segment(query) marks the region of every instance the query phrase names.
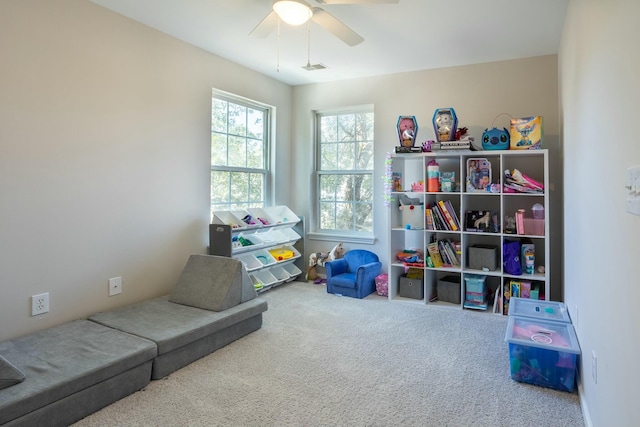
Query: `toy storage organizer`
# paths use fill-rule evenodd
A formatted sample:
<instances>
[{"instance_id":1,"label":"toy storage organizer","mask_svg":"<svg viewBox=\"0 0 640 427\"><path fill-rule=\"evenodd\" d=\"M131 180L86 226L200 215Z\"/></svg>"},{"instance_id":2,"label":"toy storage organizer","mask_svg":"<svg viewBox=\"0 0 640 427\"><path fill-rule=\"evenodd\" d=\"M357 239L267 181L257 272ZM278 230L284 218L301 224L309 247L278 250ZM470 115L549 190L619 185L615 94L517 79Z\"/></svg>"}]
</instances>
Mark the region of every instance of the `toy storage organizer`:
<instances>
[{"instance_id":1,"label":"toy storage organizer","mask_svg":"<svg viewBox=\"0 0 640 427\"><path fill-rule=\"evenodd\" d=\"M509 291L520 283L524 295L545 300L559 299L560 289L553 285L561 280L550 262L559 258L559 254L552 254L556 246L550 244L550 215L544 213L550 211L548 149L532 150L451 151L443 150L420 153L394 153L391 158L390 177L398 181L397 187L406 191L389 190L389 282L388 298L394 301L507 314ZM522 273L505 266L505 243L516 240L521 249L528 247L530 264L522 263ZM436 162L440 176L451 176L454 180L446 191L423 188L412 184L428 181L429 170ZM408 292L406 285L401 287L401 279L410 267L424 270L423 292ZM407 261L401 255L417 250L422 257L417 262ZM441 263L430 251L447 256ZM440 210L438 219L433 217L435 206ZM530 187L518 183L521 177ZM516 212L521 224L516 226Z\"/></svg>"},{"instance_id":2,"label":"toy storage organizer","mask_svg":"<svg viewBox=\"0 0 640 427\"><path fill-rule=\"evenodd\" d=\"M295 280L302 274L304 246L303 238L304 232L303 220L286 206L276 206L260 208L250 208L246 210L218 211L213 212L210 228L210 241L209 254L214 255L233 257L242 262L252 281L256 290L260 292L281 284Z\"/></svg>"}]
</instances>

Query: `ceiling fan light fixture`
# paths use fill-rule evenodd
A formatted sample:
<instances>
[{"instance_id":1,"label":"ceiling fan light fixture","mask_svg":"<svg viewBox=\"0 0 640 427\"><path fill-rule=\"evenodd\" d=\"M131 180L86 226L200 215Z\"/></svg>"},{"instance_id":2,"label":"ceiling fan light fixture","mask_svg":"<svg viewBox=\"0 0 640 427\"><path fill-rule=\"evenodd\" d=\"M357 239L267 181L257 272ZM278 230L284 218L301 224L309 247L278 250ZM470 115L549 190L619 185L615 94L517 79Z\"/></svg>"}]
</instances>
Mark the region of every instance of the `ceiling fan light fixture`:
<instances>
[{"instance_id":1,"label":"ceiling fan light fixture","mask_svg":"<svg viewBox=\"0 0 640 427\"><path fill-rule=\"evenodd\" d=\"M311 7L302 1L296 0L275 0L273 4L273 9L279 17L282 20L288 24L296 26L296 25L300 25L308 21L311 17L313 13Z\"/></svg>"}]
</instances>

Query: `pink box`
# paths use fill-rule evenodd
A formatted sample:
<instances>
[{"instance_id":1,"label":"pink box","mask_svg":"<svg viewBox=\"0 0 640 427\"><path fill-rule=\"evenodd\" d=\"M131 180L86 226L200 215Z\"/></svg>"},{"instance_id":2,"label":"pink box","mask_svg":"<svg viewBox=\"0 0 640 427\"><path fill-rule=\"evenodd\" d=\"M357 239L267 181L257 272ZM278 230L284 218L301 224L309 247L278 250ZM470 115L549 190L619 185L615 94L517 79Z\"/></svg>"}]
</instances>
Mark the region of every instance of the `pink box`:
<instances>
[{"instance_id":1,"label":"pink box","mask_svg":"<svg viewBox=\"0 0 640 427\"><path fill-rule=\"evenodd\" d=\"M545 219L524 218L523 222L524 224L524 234L531 235L536 235L541 236L545 234Z\"/></svg>"}]
</instances>

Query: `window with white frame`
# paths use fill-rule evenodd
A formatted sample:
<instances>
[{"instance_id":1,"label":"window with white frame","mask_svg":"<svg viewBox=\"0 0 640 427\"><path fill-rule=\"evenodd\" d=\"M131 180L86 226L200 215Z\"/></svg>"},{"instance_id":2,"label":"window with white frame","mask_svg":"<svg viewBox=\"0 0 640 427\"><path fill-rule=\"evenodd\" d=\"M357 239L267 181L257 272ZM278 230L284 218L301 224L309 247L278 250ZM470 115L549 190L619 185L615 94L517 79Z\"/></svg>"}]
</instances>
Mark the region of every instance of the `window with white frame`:
<instances>
[{"instance_id":1,"label":"window with white frame","mask_svg":"<svg viewBox=\"0 0 640 427\"><path fill-rule=\"evenodd\" d=\"M319 201L316 210L316 232L322 234L339 234L343 236L371 236L373 232L373 179L374 157L374 114L371 107L347 110L316 112L316 136L317 158L316 166L318 197Z\"/></svg>"},{"instance_id":2,"label":"window with white frame","mask_svg":"<svg viewBox=\"0 0 640 427\"><path fill-rule=\"evenodd\" d=\"M214 90L212 97L211 136L211 211L246 209L252 207L263 207L268 204L266 198L270 181L269 170L270 137L269 126L270 108L261 104Z\"/></svg>"}]
</instances>

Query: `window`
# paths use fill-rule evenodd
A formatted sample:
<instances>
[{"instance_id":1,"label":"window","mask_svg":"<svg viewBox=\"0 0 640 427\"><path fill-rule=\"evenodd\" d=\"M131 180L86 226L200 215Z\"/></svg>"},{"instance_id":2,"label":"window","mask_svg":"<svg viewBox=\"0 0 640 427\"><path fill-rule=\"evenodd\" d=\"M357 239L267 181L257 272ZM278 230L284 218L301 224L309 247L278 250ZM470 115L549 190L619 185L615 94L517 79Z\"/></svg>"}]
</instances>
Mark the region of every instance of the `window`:
<instances>
[{"instance_id":1,"label":"window","mask_svg":"<svg viewBox=\"0 0 640 427\"><path fill-rule=\"evenodd\" d=\"M269 172L268 165L270 141L269 136L269 126L270 108L260 104L219 92L214 90L212 98L211 143L211 211L246 209L252 207L265 207L268 192Z\"/></svg>"},{"instance_id":2,"label":"window","mask_svg":"<svg viewBox=\"0 0 640 427\"><path fill-rule=\"evenodd\" d=\"M317 177L319 200L317 208L316 231L321 234L334 234L360 236L364 234L373 235L373 187L374 139L374 112L369 108L336 112L318 112L316 118L318 159L317 164Z\"/></svg>"}]
</instances>

